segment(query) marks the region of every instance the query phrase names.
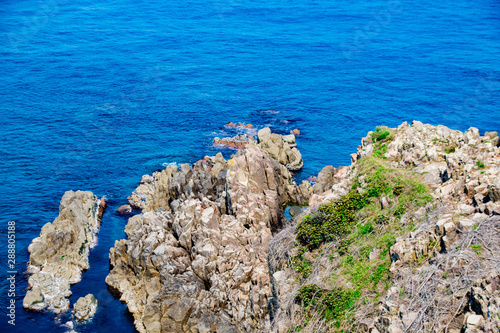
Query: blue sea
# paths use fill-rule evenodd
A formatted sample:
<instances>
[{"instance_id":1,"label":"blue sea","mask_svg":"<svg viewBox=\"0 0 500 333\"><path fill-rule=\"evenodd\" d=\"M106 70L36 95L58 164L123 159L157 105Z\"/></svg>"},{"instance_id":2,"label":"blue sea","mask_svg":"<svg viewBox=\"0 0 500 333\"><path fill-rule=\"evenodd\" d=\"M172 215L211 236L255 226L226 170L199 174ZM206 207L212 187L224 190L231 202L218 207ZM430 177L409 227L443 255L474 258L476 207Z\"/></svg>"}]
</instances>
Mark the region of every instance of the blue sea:
<instances>
[{"instance_id":1,"label":"blue sea","mask_svg":"<svg viewBox=\"0 0 500 333\"><path fill-rule=\"evenodd\" d=\"M109 198L109 207L102 221L98 245L90 254L90 267L79 284L72 287L71 303L90 292L99 300L98 311L92 322L74 327L77 332L134 332L133 321L126 308L107 288L104 280L109 271L108 254L115 241L125 237L124 227L128 220L114 213L138 184L142 176L173 163L190 163L221 150L212 144L213 138L236 134L223 126L229 121L253 124L257 129L269 125L276 133L287 133L296 127L303 133L296 139L305 161L304 169L295 175L298 181L318 173L324 165L347 165L361 138L378 125L395 126L414 119L462 130L475 126L482 132L500 129L500 2L494 0L418 1L396 0L347 1L305 0L197 0L175 1L114 0L100 1L78 0L1 0L0 5L0 193L1 201L0 248L2 260L0 264L0 332L63 332L68 330L57 323L68 321L69 314L57 317L52 314L23 311L22 302L27 285L26 264L29 257L27 247L43 225L57 217L59 201L66 190L89 190ZM16 222L16 303L15 326L8 324L7 221ZM230 150L222 150L226 158L232 154Z\"/></svg>"}]
</instances>

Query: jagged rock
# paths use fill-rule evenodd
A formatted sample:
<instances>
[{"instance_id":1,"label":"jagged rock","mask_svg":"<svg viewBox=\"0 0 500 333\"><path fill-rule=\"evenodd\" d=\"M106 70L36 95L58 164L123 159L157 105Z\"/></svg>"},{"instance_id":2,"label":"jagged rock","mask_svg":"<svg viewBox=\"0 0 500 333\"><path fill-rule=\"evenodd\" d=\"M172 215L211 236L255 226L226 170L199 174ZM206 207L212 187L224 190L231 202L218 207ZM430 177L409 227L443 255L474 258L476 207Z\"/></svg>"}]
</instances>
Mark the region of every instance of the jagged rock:
<instances>
[{"instance_id":1,"label":"jagged rock","mask_svg":"<svg viewBox=\"0 0 500 333\"><path fill-rule=\"evenodd\" d=\"M258 131L258 136L259 142L265 142L269 140L271 136L271 130L269 127L265 127Z\"/></svg>"},{"instance_id":2,"label":"jagged rock","mask_svg":"<svg viewBox=\"0 0 500 333\"><path fill-rule=\"evenodd\" d=\"M292 217L294 217L300 215L303 211L303 209L299 206L292 206L291 208L290 206L289 212Z\"/></svg>"},{"instance_id":3,"label":"jagged rock","mask_svg":"<svg viewBox=\"0 0 500 333\"><path fill-rule=\"evenodd\" d=\"M89 294L84 297L80 297L74 305L73 308L73 314L75 318L79 321L87 321L93 317L97 310L98 302L96 298L91 294Z\"/></svg>"},{"instance_id":4,"label":"jagged rock","mask_svg":"<svg viewBox=\"0 0 500 333\"><path fill-rule=\"evenodd\" d=\"M493 264L494 260L480 261L486 250L472 251L464 241L490 222L490 215L500 214L500 200L498 180L500 175L500 152L497 147L498 135L488 132L482 138L474 127L464 133L441 126L433 126L414 121L411 126L405 123L391 130L391 141L383 147L368 133L352 157L352 166L336 168L326 166L318 175L314 187L306 180L297 187L287 169L293 170L293 139L273 134L268 127L258 131L259 144L250 144L227 161L220 157L206 157L193 166L169 167L144 181L129 198L132 203L143 210L143 214L131 218L126 228L128 239L117 242L109 254L113 269L106 280L109 285L117 289L133 314L140 332L212 331L225 332L270 331L271 303L279 310L279 304L298 290L293 269L285 266L299 249L292 250L282 257L273 258L267 253L283 253L273 247L280 242L292 244L295 237L293 226L287 227L273 238L273 233L283 226L282 205L289 202L301 204L309 200L309 210L323 203L337 199L351 190L354 178L363 185L363 177L358 177L358 160L376 153L392 168L411 169L431 190L430 203L415 211L409 211L400 218L401 225L415 224L411 232L397 239L389 251L392 261L390 269L390 289L376 306L376 315L360 322L361 331L376 332L412 332L411 324L423 331L429 330L455 332L476 330L498 332L497 320L486 314L497 312L500 303L495 282L483 282L449 292L445 282L439 280L450 272L460 274L464 260L479 260L480 264L469 270L483 275ZM456 304L457 299L463 302L456 315L448 313L431 325L422 322L423 315L432 317L432 313L411 307L415 298L402 300L400 292L408 282L417 294L421 284L438 280L436 285L424 290L435 298L427 304ZM326 256L317 258L307 253L303 257L316 264L313 283L322 284L321 277L330 263ZM381 208L390 210L397 198L381 197ZM380 250L374 247L368 255L369 260L380 260ZM460 248L467 248L460 260L452 256ZM474 315L484 318L482 323L473 322ZM298 308L296 303L291 309L292 313Z\"/></svg>"},{"instance_id":5,"label":"jagged rock","mask_svg":"<svg viewBox=\"0 0 500 333\"><path fill-rule=\"evenodd\" d=\"M499 146L500 142L500 139L497 132L485 132L484 136L486 140L483 141L491 141L492 146Z\"/></svg>"},{"instance_id":6,"label":"jagged rock","mask_svg":"<svg viewBox=\"0 0 500 333\"><path fill-rule=\"evenodd\" d=\"M313 193L313 187L309 181L305 180L303 180L299 186L298 189L299 195L302 200L295 200L298 202L300 201L301 204L305 203L310 198Z\"/></svg>"},{"instance_id":7,"label":"jagged rock","mask_svg":"<svg viewBox=\"0 0 500 333\"><path fill-rule=\"evenodd\" d=\"M299 198L298 189L285 166L270 158L255 146L236 153L227 163L221 157L207 158L209 165L197 167L193 170L181 167L182 172L170 167L159 173L155 173L147 191L146 200L142 201L143 214L131 217L125 229L129 239L118 241L110 252L111 271L105 283L121 292L121 300L126 302L135 319L135 325L139 332L180 332L187 331L210 332L243 332L268 330L270 324L268 315L271 293L267 260L267 245L272 237L272 232L282 226L285 221L282 209L284 202L292 202ZM223 163L225 171L218 174L217 178L209 173L209 166ZM210 180L213 187L200 189L195 185L203 179Z\"/></svg>"},{"instance_id":8,"label":"jagged rock","mask_svg":"<svg viewBox=\"0 0 500 333\"><path fill-rule=\"evenodd\" d=\"M296 139L294 134L289 134L291 135L283 135L282 137L284 142L288 143L291 148L293 148L297 146Z\"/></svg>"},{"instance_id":9,"label":"jagged rock","mask_svg":"<svg viewBox=\"0 0 500 333\"><path fill-rule=\"evenodd\" d=\"M23 304L24 308L29 308L35 310L41 310L43 309L47 306L44 302L44 298L39 287L35 287L29 292L28 292L23 301Z\"/></svg>"},{"instance_id":10,"label":"jagged rock","mask_svg":"<svg viewBox=\"0 0 500 333\"><path fill-rule=\"evenodd\" d=\"M479 143L480 139L479 131L477 128L471 127L464 133L463 139L465 143L471 145L475 145Z\"/></svg>"},{"instance_id":11,"label":"jagged rock","mask_svg":"<svg viewBox=\"0 0 500 333\"><path fill-rule=\"evenodd\" d=\"M488 197L491 201L496 202L500 201L500 182L498 181L496 181L496 182L487 186L488 192Z\"/></svg>"},{"instance_id":12,"label":"jagged rock","mask_svg":"<svg viewBox=\"0 0 500 333\"><path fill-rule=\"evenodd\" d=\"M100 204L100 200L90 192L76 191L67 191L62 198L59 209L59 215L54 221L43 226L39 237L34 239L28 249L30 253L30 259L28 263L28 272L33 274L28 279L28 291L23 301L23 306L29 309L38 310L48 309L56 313L66 311L69 307L69 302L67 298L71 295L70 285L80 281L82 271L89 268L89 250L97 244L97 234L104 206Z\"/></svg>"}]
</instances>

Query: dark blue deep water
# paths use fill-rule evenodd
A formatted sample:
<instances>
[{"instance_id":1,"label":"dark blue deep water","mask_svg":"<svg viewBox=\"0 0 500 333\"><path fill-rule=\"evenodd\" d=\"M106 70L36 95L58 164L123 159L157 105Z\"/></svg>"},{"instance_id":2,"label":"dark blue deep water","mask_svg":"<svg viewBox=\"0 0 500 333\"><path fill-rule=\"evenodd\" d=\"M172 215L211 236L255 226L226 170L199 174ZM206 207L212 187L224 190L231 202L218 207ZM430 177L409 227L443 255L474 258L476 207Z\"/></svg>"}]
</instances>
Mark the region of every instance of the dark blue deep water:
<instances>
[{"instance_id":1,"label":"dark blue deep water","mask_svg":"<svg viewBox=\"0 0 500 333\"><path fill-rule=\"evenodd\" d=\"M75 327L77 332L133 332L134 328L125 306L107 290L104 280L108 270L108 253L115 240L123 238L126 219L113 213L136 186L142 175L163 167L168 163L194 162L205 155L218 152L211 144L214 136L223 136L224 124L230 121L252 123L259 129L265 125L282 134L299 127L303 134L297 139L306 164L298 179L315 174L326 164L343 165L350 163L349 153L354 152L362 136L379 124L394 126L413 119L463 130L473 125L483 131L500 130L500 4L499 0L413 1L402 0L338 1L314 0L217 0L155 1L133 0L0 0L0 201L2 216L0 220L1 265L0 332L63 332L52 314L26 312L21 308L27 282L24 272L28 256L27 247L43 225L57 217L60 197L68 190L90 190L111 200L103 220L98 245L91 253L91 268L84 273L82 282L74 286L71 302L92 291L100 302L97 315L91 323ZM16 326L7 325L7 223L10 219L17 223L17 299Z\"/></svg>"}]
</instances>

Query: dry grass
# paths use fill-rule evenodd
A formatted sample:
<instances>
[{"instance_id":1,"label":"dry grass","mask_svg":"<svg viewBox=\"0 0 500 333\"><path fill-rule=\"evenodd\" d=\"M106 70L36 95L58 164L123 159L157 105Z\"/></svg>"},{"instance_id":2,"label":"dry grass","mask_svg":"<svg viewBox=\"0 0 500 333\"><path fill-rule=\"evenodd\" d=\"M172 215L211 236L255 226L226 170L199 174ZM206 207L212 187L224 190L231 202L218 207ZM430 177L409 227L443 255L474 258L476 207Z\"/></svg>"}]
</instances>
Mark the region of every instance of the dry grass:
<instances>
[{"instance_id":1,"label":"dry grass","mask_svg":"<svg viewBox=\"0 0 500 333\"><path fill-rule=\"evenodd\" d=\"M405 323L405 332L423 332L445 331L462 328L464 318L460 316L468 305L468 299L467 294L476 281L484 278L494 269L500 272L500 217L492 217L480 223L476 230L464 234L459 241L454 244L455 248L447 253L443 253L430 260L430 265L420 269L414 267L409 270L404 270L394 278L394 286L400 290L399 299L391 298L405 308L405 313L415 313L419 315L412 320Z\"/></svg>"}]
</instances>

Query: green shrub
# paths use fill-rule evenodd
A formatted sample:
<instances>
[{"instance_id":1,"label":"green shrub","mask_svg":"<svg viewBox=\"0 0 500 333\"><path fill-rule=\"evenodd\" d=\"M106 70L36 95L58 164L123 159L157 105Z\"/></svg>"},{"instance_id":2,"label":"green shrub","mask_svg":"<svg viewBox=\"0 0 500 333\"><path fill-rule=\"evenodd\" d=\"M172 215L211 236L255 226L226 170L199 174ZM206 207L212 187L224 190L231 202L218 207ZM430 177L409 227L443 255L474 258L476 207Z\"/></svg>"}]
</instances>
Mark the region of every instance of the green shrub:
<instances>
[{"instance_id":1,"label":"green shrub","mask_svg":"<svg viewBox=\"0 0 500 333\"><path fill-rule=\"evenodd\" d=\"M406 208L403 204L399 204L395 210L394 211L393 215L398 218L401 218L406 212Z\"/></svg>"},{"instance_id":2,"label":"green shrub","mask_svg":"<svg viewBox=\"0 0 500 333\"><path fill-rule=\"evenodd\" d=\"M338 253L341 255L347 253L349 245L353 242L353 240L349 238L344 238L339 241L338 249Z\"/></svg>"},{"instance_id":3,"label":"green shrub","mask_svg":"<svg viewBox=\"0 0 500 333\"><path fill-rule=\"evenodd\" d=\"M366 196L355 191L352 191L338 199L326 204L321 205L318 210L311 214L311 216L302 220L297 226L297 241L301 244L309 247L310 250L317 248L323 243L331 241L347 234L355 223L355 216L356 212L366 206L369 202Z\"/></svg>"},{"instance_id":4,"label":"green shrub","mask_svg":"<svg viewBox=\"0 0 500 333\"><path fill-rule=\"evenodd\" d=\"M477 161L476 164L479 168L485 168L485 164L483 162L479 161Z\"/></svg>"},{"instance_id":5,"label":"green shrub","mask_svg":"<svg viewBox=\"0 0 500 333\"><path fill-rule=\"evenodd\" d=\"M378 141L381 141L388 138L391 134L391 133L388 127L384 126L377 126L375 131L373 132L371 136L374 143Z\"/></svg>"},{"instance_id":6,"label":"green shrub","mask_svg":"<svg viewBox=\"0 0 500 333\"><path fill-rule=\"evenodd\" d=\"M334 321L336 322L342 319L348 311L352 310L360 296L359 292L353 290L340 288L335 288L331 290L324 290L314 284L310 284L300 288L295 297L295 302L303 307L306 311L311 312L315 311L320 313L326 321Z\"/></svg>"},{"instance_id":7,"label":"green shrub","mask_svg":"<svg viewBox=\"0 0 500 333\"><path fill-rule=\"evenodd\" d=\"M358 231L361 235L365 235L371 233L373 230L374 229L372 224L371 223L367 223L367 224L359 226L358 229Z\"/></svg>"},{"instance_id":8,"label":"green shrub","mask_svg":"<svg viewBox=\"0 0 500 333\"><path fill-rule=\"evenodd\" d=\"M377 224L378 225L382 225L386 224L390 222L390 218L387 215L385 211L381 211L381 212L376 214L372 219L373 223Z\"/></svg>"},{"instance_id":9,"label":"green shrub","mask_svg":"<svg viewBox=\"0 0 500 333\"><path fill-rule=\"evenodd\" d=\"M312 262L309 260L303 257L303 254L307 251L305 248L301 248L297 254L291 258L291 268L295 270L303 279L306 279L312 272Z\"/></svg>"},{"instance_id":10,"label":"green shrub","mask_svg":"<svg viewBox=\"0 0 500 333\"><path fill-rule=\"evenodd\" d=\"M301 287L297 293L295 297L295 303L300 305L305 308L308 308L314 305L318 304L319 300L323 297L323 290L318 286L314 284L310 284Z\"/></svg>"}]
</instances>

